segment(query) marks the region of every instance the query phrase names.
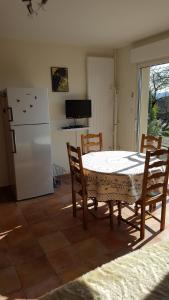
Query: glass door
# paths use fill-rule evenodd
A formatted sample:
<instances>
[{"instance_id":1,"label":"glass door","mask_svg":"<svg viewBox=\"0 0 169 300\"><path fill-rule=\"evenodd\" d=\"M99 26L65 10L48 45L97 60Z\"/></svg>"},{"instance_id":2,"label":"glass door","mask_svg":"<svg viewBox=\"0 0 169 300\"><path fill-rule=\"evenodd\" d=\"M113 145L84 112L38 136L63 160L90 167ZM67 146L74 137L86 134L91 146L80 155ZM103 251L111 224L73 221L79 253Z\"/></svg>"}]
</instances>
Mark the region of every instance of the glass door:
<instances>
[{"instance_id":1,"label":"glass door","mask_svg":"<svg viewBox=\"0 0 169 300\"><path fill-rule=\"evenodd\" d=\"M139 113L138 132L138 141L140 146L141 135L144 133L156 136L162 136L162 141L163 146L169 147L169 63L166 64L156 65L149 67L145 67L140 69L139 87L140 87L139 105L138 115Z\"/></svg>"}]
</instances>

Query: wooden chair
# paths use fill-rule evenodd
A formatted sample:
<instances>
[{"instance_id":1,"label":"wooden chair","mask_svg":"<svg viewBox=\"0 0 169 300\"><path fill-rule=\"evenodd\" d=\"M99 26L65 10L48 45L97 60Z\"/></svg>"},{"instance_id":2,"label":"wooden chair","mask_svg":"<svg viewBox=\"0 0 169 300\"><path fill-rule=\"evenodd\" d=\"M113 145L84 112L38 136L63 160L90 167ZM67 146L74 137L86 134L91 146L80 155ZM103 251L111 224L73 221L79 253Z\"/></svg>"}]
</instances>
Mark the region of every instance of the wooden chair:
<instances>
[{"instance_id":1,"label":"wooden chair","mask_svg":"<svg viewBox=\"0 0 169 300\"><path fill-rule=\"evenodd\" d=\"M84 229L87 229L87 219L88 207L93 206L94 206L95 210L97 210L97 207L98 203L96 198L89 198L87 194L86 183L86 178L82 163L81 152L80 147L75 148L77 147L71 146L68 142L67 144L67 148L69 160L69 164L71 173L72 193L72 194L73 216L76 217L77 207L77 194L81 196L82 201L83 217L83 225ZM115 202L115 201L111 200L113 201L107 201L106 203L108 204L109 208L109 215L111 228L113 228L113 210ZM90 200L93 202L89 203L89 201Z\"/></svg>"},{"instance_id":2,"label":"wooden chair","mask_svg":"<svg viewBox=\"0 0 169 300\"><path fill-rule=\"evenodd\" d=\"M154 151L158 149L161 149L162 140L162 136L156 136L156 137L152 135L148 135L142 134L142 138L141 143L140 152L144 152L144 150L147 151L147 150ZM151 212L156 209L156 205L154 204L155 205L151 205L149 209L150 211Z\"/></svg>"},{"instance_id":3,"label":"wooden chair","mask_svg":"<svg viewBox=\"0 0 169 300\"><path fill-rule=\"evenodd\" d=\"M70 169L71 173L72 193L72 194L73 216L76 217L76 211L77 207L76 194L80 195L82 199L83 219L83 226L85 230L87 227L87 196L86 185L86 181L82 164L81 153L80 147L75 148L68 143L67 142L67 147L69 162Z\"/></svg>"},{"instance_id":4,"label":"wooden chair","mask_svg":"<svg viewBox=\"0 0 169 300\"><path fill-rule=\"evenodd\" d=\"M142 134L142 135L141 143L140 152L144 152L144 150L146 151L148 150L153 151L161 148L162 141L162 137L161 136L155 137L156 136Z\"/></svg>"},{"instance_id":5,"label":"wooden chair","mask_svg":"<svg viewBox=\"0 0 169 300\"><path fill-rule=\"evenodd\" d=\"M101 151L103 146L102 143L102 133L98 133L100 134L91 134L81 135L81 142L82 150L82 154L85 154L89 152L96 151Z\"/></svg>"},{"instance_id":6,"label":"wooden chair","mask_svg":"<svg viewBox=\"0 0 169 300\"><path fill-rule=\"evenodd\" d=\"M165 226L166 207L167 185L168 181L169 163L169 149L165 149L157 150L153 152L149 151L146 152L146 156L144 173L142 191L141 198L137 202L137 208L141 209L140 221L140 225L139 227L126 220L123 219L121 215L121 208L120 210L119 219L124 221L131 225L140 231L140 238L144 240L145 232L145 216L147 212L149 214L157 220L157 218L152 215L149 211L146 211L146 207L157 203L161 203L162 207L161 208L161 219L159 220L160 224L160 231L164 230ZM154 171L153 173L153 168L158 168ZM152 159L156 159L153 163Z\"/></svg>"}]
</instances>

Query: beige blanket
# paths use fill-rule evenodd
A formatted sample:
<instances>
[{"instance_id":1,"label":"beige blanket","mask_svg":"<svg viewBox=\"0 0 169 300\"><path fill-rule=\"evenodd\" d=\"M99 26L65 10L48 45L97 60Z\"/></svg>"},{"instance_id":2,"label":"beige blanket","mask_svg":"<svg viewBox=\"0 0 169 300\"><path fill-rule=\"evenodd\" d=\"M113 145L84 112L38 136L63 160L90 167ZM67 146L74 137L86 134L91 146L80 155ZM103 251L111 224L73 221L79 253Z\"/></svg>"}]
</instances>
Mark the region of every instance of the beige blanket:
<instances>
[{"instance_id":1,"label":"beige blanket","mask_svg":"<svg viewBox=\"0 0 169 300\"><path fill-rule=\"evenodd\" d=\"M100 299L107 300L132 300L143 299L148 300L165 299L169 299L169 241L165 241L154 245L145 247L140 250L133 252L108 263L99 268L96 269L57 289L52 291L41 298L41 300L75 300L79 299L92 300Z\"/></svg>"}]
</instances>

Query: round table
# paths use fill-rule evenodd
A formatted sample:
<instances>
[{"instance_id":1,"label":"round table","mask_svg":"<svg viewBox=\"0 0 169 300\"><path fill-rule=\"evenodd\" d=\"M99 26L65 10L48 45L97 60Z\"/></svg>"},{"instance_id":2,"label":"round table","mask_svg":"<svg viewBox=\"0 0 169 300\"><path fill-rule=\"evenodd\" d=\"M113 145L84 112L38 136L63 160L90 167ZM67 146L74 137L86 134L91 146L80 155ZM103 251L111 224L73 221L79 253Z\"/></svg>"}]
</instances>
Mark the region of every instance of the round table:
<instances>
[{"instance_id":1,"label":"round table","mask_svg":"<svg viewBox=\"0 0 169 300\"><path fill-rule=\"evenodd\" d=\"M129 204L133 204L140 198L142 189L142 185L144 169L145 158L145 154L136 152L122 151L102 151L98 152L93 152L83 155L82 158L83 167L86 171L87 175L87 191L89 197L97 197L97 201L104 201L115 200L124 201Z\"/></svg>"}]
</instances>

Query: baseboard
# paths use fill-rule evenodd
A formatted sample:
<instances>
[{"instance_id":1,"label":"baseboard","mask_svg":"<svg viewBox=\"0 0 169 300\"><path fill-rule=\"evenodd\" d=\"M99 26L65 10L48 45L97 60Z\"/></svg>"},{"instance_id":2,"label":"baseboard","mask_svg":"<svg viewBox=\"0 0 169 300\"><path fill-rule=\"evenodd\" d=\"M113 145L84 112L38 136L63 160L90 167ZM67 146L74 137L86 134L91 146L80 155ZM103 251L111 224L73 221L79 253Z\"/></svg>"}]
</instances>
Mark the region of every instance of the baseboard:
<instances>
[{"instance_id":1,"label":"baseboard","mask_svg":"<svg viewBox=\"0 0 169 300\"><path fill-rule=\"evenodd\" d=\"M6 186L0 186L0 192L3 192L8 191L12 188L11 187L10 185Z\"/></svg>"}]
</instances>

